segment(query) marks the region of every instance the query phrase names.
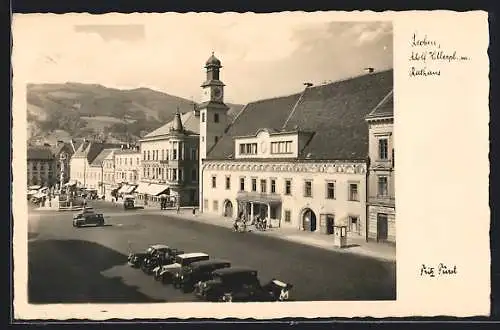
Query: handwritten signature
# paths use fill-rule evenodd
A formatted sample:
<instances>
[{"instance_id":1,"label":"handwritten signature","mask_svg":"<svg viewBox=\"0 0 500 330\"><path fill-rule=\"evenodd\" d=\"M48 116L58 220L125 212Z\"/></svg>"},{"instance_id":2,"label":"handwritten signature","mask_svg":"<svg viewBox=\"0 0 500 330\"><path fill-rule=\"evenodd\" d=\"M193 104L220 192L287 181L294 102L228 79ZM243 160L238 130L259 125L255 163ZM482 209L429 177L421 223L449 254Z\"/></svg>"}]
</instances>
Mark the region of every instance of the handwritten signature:
<instances>
[{"instance_id":1,"label":"handwritten signature","mask_svg":"<svg viewBox=\"0 0 500 330\"><path fill-rule=\"evenodd\" d=\"M439 263L437 266L433 266L424 264L421 265L420 272L420 276L436 277L443 276L450 276L457 275L457 266L455 265L447 265L443 263Z\"/></svg>"}]
</instances>

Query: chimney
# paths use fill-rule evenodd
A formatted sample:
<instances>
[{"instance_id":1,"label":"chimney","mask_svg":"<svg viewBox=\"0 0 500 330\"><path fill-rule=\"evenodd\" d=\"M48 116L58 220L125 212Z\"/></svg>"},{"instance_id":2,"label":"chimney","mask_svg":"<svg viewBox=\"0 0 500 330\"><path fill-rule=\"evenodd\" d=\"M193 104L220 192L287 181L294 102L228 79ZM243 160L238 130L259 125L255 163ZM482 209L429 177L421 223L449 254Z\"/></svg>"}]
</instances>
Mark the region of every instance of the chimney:
<instances>
[{"instance_id":1,"label":"chimney","mask_svg":"<svg viewBox=\"0 0 500 330\"><path fill-rule=\"evenodd\" d=\"M370 74L374 72L376 70L372 67L368 67L364 69L365 71L366 72Z\"/></svg>"}]
</instances>

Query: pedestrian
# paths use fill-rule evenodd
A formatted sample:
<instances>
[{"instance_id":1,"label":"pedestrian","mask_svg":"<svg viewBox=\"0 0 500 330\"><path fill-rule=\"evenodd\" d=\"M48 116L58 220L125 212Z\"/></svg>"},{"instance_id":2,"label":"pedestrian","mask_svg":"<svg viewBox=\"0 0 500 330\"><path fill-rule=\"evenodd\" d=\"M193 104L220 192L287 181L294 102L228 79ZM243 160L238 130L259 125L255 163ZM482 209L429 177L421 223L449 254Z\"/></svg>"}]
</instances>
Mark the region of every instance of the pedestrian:
<instances>
[{"instance_id":1,"label":"pedestrian","mask_svg":"<svg viewBox=\"0 0 500 330\"><path fill-rule=\"evenodd\" d=\"M180 212L180 203L177 203L177 211L176 209L178 215Z\"/></svg>"},{"instance_id":2,"label":"pedestrian","mask_svg":"<svg viewBox=\"0 0 500 330\"><path fill-rule=\"evenodd\" d=\"M195 216L196 210L196 209L194 206L192 210L192 215Z\"/></svg>"}]
</instances>

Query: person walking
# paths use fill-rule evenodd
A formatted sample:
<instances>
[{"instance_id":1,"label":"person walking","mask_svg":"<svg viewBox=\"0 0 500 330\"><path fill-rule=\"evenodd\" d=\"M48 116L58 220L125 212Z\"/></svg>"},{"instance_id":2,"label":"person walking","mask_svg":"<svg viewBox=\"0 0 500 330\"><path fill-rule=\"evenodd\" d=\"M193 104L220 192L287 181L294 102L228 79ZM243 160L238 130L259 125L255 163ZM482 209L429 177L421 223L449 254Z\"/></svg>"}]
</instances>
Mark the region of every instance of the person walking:
<instances>
[{"instance_id":1,"label":"person walking","mask_svg":"<svg viewBox=\"0 0 500 330\"><path fill-rule=\"evenodd\" d=\"M178 215L180 212L180 203L177 203L177 206L176 211Z\"/></svg>"}]
</instances>

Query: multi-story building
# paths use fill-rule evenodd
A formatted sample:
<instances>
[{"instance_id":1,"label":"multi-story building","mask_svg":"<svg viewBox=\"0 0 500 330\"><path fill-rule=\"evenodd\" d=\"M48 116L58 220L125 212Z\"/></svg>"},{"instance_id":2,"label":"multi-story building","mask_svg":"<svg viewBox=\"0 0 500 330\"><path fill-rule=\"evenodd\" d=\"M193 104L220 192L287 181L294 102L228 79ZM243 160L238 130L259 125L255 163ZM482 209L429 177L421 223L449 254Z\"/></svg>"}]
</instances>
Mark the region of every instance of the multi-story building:
<instances>
[{"instance_id":1,"label":"multi-story building","mask_svg":"<svg viewBox=\"0 0 500 330\"><path fill-rule=\"evenodd\" d=\"M198 155L199 133L199 113L196 109L191 112L181 114L177 112L173 120L143 137L140 141L141 162L140 181L136 191L139 203L150 205L159 203L161 195L166 195L170 200L183 206L198 205Z\"/></svg>"},{"instance_id":2,"label":"multi-story building","mask_svg":"<svg viewBox=\"0 0 500 330\"><path fill-rule=\"evenodd\" d=\"M394 119L393 108L393 94L389 93L366 118L369 126L369 150L368 195L368 238L378 241L386 241L395 243L396 237L395 208L395 186L394 177L395 173L394 150L394 134L393 123Z\"/></svg>"},{"instance_id":3,"label":"multi-story building","mask_svg":"<svg viewBox=\"0 0 500 330\"><path fill-rule=\"evenodd\" d=\"M54 186L58 180L57 176L56 163L54 155L49 147L28 147L27 152L27 181L29 186L37 185L49 187Z\"/></svg>"},{"instance_id":4,"label":"multi-story building","mask_svg":"<svg viewBox=\"0 0 500 330\"><path fill-rule=\"evenodd\" d=\"M106 200L111 200L113 196L112 192L117 191L120 187L115 181L115 160L114 156L118 149L112 149L104 158L102 162L102 182L101 193Z\"/></svg>"},{"instance_id":5,"label":"multi-story building","mask_svg":"<svg viewBox=\"0 0 500 330\"><path fill-rule=\"evenodd\" d=\"M139 173L141 166L141 154L138 147L123 148L116 151L114 154L115 182L120 186L118 193L123 195L127 194L131 194L136 188L139 182Z\"/></svg>"},{"instance_id":6,"label":"multi-story building","mask_svg":"<svg viewBox=\"0 0 500 330\"><path fill-rule=\"evenodd\" d=\"M96 159L104 149L119 149L121 146L117 144L111 144L85 140L78 148L72 156L70 162L70 181L80 187L99 190L102 180L102 176L103 172L102 163L105 157L102 154L101 157L96 160Z\"/></svg>"},{"instance_id":7,"label":"multi-story building","mask_svg":"<svg viewBox=\"0 0 500 330\"><path fill-rule=\"evenodd\" d=\"M367 161L369 149L368 128L364 118L385 100L387 107L392 107L392 100L388 96L393 92L393 70L368 74L341 81L313 87L308 85L301 93L253 102L246 105L233 121L229 122L223 99L224 84L219 80L220 61L213 56L206 62L207 80L202 86L205 99L200 106L200 177L201 211L232 218L241 212L251 218L256 215L266 218L275 227L289 227L331 235L334 225L345 225L352 236L367 237Z\"/></svg>"}]
</instances>

